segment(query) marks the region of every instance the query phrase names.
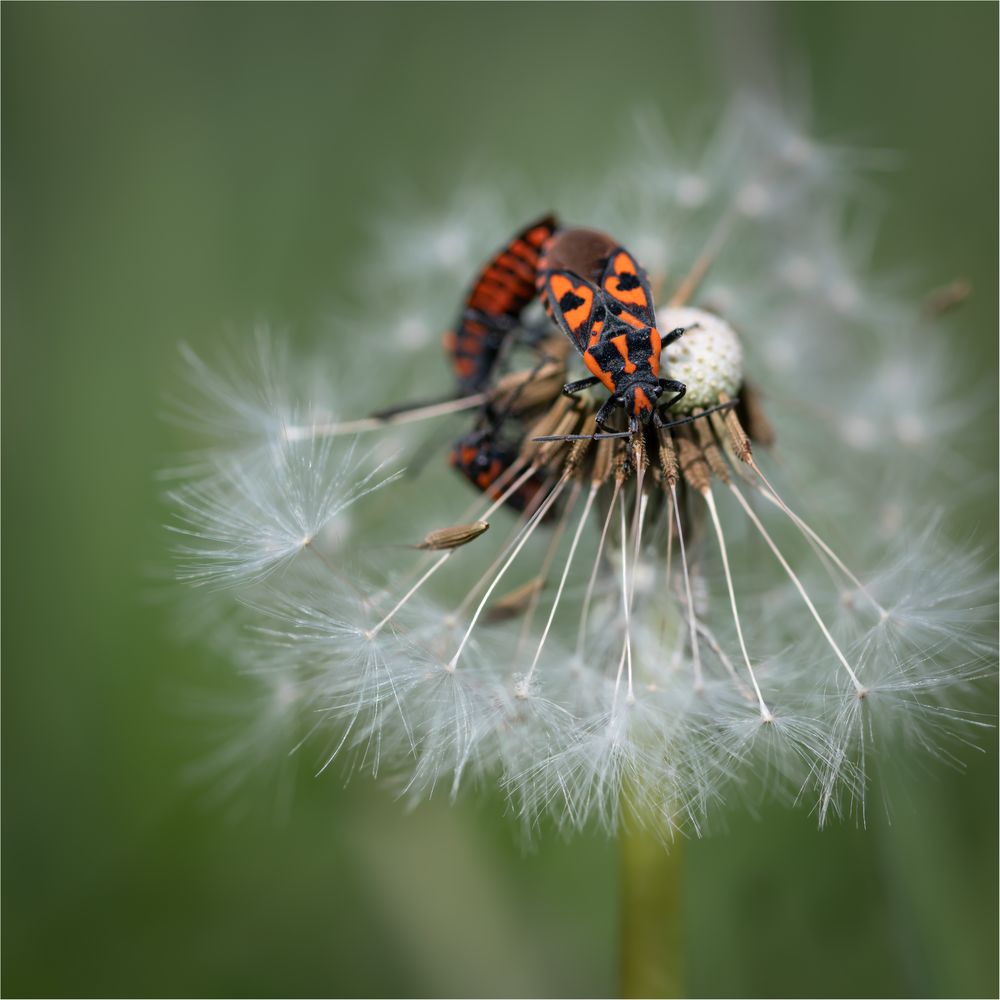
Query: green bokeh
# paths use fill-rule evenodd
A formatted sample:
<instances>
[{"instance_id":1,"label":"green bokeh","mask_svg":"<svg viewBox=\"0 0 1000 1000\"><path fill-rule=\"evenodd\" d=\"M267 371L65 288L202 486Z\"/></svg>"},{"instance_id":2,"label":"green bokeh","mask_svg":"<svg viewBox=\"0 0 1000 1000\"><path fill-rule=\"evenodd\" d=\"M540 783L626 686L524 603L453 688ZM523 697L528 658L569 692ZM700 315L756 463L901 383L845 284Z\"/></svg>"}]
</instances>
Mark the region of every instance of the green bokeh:
<instances>
[{"instance_id":1,"label":"green bokeh","mask_svg":"<svg viewBox=\"0 0 1000 1000\"><path fill-rule=\"evenodd\" d=\"M409 814L371 782L291 773L293 799L278 821L264 782L247 793L247 814L234 817L183 776L208 745L191 703L217 663L172 641L154 573L166 563L154 475L178 441L156 415L182 337L203 349L265 316L306 345L348 289L349 263L371 220L399 187L433 204L471 159L527 173L546 204L557 204L559 177L596 169L618 119L637 103L654 103L670 122L691 123L755 77L808 81L818 132L902 152L877 259L889 271L917 266L917 283L928 288L968 275L977 292L960 317L955 348L985 372L996 372L997 9L994 4L738 5L5 5L3 9L4 632L4 995L606 995L615 992L615 849L602 838L544 839L525 857L497 802L471 797L452 807L437 801ZM877 807L867 832L846 824L819 834L805 812L733 813L727 832L687 848L688 985L696 995L996 995L996 740L989 734L963 774L932 766L904 787L888 824ZM994 510L979 509L980 537L992 533Z\"/></svg>"}]
</instances>

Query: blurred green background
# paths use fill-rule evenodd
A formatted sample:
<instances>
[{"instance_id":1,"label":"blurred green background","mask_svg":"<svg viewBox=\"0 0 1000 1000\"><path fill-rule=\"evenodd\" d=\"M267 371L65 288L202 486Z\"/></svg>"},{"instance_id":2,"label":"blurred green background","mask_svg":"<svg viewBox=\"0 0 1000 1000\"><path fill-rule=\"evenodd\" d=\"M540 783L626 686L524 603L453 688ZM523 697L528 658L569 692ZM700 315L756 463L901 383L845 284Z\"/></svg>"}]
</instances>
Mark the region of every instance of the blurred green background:
<instances>
[{"instance_id":1,"label":"blurred green background","mask_svg":"<svg viewBox=\"0 0 1000 1000\"><path fill-rule=\"evenodd\" d=\"M470 158L523 168L553 185L568 171L581 172L629 93L681 124L784 65L807 71L817 132L902 152L876 259L888 271L913 268L927 289L967 275L977 292L961 314L955 348L983 371L996 371L997 6L990 4L801 5L3 5L4 644L3 727L4 995L606 995L615 993L616 847L597 835L566 842L547 834L528 855L490 797L431 803L410 815L371 781L312 776L301 761L288 810L272 808L273 788L250 789L239 817L182 777L209 745L185 701L216 665L170 640L165 607L149 600L149 570L167 564L154 474L178 442L156 415L182 337L207 354L224 333L266 318L310 343L346 288L346 259L400 178L433 203ZM963 774L932 766L897 796L891 825L876 806L867 832L842 824L819 834L807 812L730 813L727 832L687 846L687 983L693 995L996 996L997 984L996 738L989 734ZM980 536L990 536L996 512L984 504Z\"/></svg>"}]
</instances>

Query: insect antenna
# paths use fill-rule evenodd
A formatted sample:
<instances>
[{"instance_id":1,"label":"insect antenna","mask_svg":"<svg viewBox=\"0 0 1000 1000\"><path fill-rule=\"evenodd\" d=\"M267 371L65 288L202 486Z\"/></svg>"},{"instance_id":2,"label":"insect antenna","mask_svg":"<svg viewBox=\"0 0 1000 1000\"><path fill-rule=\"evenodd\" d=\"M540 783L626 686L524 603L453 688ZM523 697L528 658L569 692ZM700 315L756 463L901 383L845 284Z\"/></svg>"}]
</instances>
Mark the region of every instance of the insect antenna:
<instances>
[{"instance_id":1,"label":"insect antenna","mask_svg":"<svg viewBox=\"0 0 1000 1000\"><path fill-rule=\"evenodd\" d=\"M588 434L562 435L551 435L532 438L533 442L589 441L627 438L631 436L633 432L628 430L619 432L608 432L586 435Z\"/></svg>"}]
</instances>

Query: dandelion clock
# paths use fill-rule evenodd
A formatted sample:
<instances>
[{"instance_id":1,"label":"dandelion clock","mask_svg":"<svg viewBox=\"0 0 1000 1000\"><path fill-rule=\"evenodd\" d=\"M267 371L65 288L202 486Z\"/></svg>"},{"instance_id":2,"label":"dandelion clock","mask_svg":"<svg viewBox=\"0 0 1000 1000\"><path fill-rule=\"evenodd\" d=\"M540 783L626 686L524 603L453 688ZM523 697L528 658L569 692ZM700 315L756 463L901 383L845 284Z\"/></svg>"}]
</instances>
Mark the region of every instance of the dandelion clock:
<instances>
[{"instance_id":1,"label":"dandelion clock","mask_svg":"<svg viewBox=\"0 0 1000 1000\"><path fill-rule=\"evenodd\" d=\"M867 821L883 761L960 756L989 720L970 712L969 694L991 679L995 662L992 574L976 543L956 547L922 488L928 473L968 481L958 441L986 398L952 391L939 329L963 288L912 298L884 288L861 268L872 234L872 182L885 156L818 142L767 108L742 102L727 111L702 151L683 157L658 123L640 122L627 147L636 152L599 186L515 213L506 199L459 189L447 216L385 225L364 273L379 275L362 317L369 349L324 359L292 358L278 336L259 330L233 343L229 358L206 359L185 347L186 389L175 391L172 411L196 439L169 487L178 578L199 597L198 633L260 688L247 744L278 756L294 751L320 771L367 772L409 804L487 784L503 790L509 824L528 841L553 824L568 835L599 827L621 840L623 993L673 996L681 991L671 950L681 840L723 832L728 809L775 798L812 814L817 825ZM442 303L452 325L440 340Z\"/></svg>"}]
</instances>

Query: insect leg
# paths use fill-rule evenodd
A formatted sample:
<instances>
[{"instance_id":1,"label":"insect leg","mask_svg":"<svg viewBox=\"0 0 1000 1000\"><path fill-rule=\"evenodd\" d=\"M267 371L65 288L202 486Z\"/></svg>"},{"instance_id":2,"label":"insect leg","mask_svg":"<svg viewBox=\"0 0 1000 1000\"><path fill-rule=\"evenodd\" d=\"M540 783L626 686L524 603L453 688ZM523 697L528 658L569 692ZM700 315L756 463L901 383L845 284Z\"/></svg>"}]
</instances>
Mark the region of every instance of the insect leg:
<instances>
[{"instance_id":1,"label":"insect leg","mask_svg":"<svg viewBox=\"0 0 1000 1000\"><path fill-rule=\"evenodd\" d=\"M665 335L662 339L662 347L667 347L675 342L686 332L691 329L700 328L700 323L694 323L686 327L676 328Z\"/></svg>"},{"instance_id":2,"label":"insect leg","mask_svg":"<svg viewBox=\"0 0 1000 1000\"><path fill-rule=\"evenodd\" d=\"M595 417L595 422L597 426L603 430L608 420L611 416L618 404L615 397L613 396L608 398L606 402L600 408Z\"/></svg>"},{"instance_id":3,"label":"insect leg","mask_svg":"<svg viewBox=\"0 0 1000 1000\"><path fill-rule=\"evenodd\" d=\"M686 384L672 379L661 378L658 381L661 388L675 393L676 394L660 406L664 409L668 409L678 402L685 394L687 390Z\"/></svg>"},{"instance_id":4,"label":"insect leg","mask_svg":"<svg viewBox=\"0 0 1000 1000\"><path fill-rule=\"evenodd\" d=\"M591 376L586 378L581 379L565 384L562 390L563 395L571 395L582 390L590 387L596 384L600 381L596 376Z\"/></svg>"},{"instance_id":5,"label":"insect leg","mask_svg":"<svg viewBox=\"0 0 1000 1000\"><path fill-rule=\"evenodd\" d=\"M738 404L739 399L733 399L723 403L709 407L696 414L675 420L671 421L663 421L660 416L659 412L655 412L653 417L654 423L659 429L664 429L676 426L687 424L715 412L729 409Z\"/></svg>"}]
</instances>

